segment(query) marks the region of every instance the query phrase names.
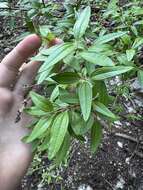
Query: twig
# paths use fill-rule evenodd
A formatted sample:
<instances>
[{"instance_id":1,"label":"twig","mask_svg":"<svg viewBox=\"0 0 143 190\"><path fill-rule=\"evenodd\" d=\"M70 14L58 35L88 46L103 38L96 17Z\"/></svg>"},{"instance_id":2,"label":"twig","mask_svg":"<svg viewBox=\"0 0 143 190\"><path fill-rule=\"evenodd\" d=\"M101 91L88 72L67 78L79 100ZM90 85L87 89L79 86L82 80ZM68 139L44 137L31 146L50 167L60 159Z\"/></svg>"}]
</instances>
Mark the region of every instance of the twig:
<instances>
[{"instance_id":1,"label":"twig","mask_svg":"<svg viewBox=\"0 0 143 190\"><path fill-rule=\"evenodd\" d=\"M103 180L110 186L112 190L114 190L113 185L106 179L102 176Z\"/></svg>"},{"instance_id":2,"label":"twig","mask_svg":"<svg viewBox=\"0 0 143 190\"><path fill-rule=\"evenodd\" d=\"M43 7L45 8L46 7L45 4L44 0L42 0Z\"/></svg>"},{"instance_id":3,"label":"twig","mask_svg":"<svg viewBox=\"0 0 143 190\"><path fill-rule=\"evenodd\" d=\"M108 124L104 121L102 120L98 120L99 122L104 128L109 129L109 128Z\"/></svg>"},{"instance_id":4,"label":"twig","mask_svg":"<svg viewBox=\"0 0 143 190\"><path fill-rule=\"evenodd\" d=\"M139 146L139 141L138 141L134 150L129 159L131 160L133 158L137 151Z\"/></svg>"},{"instance_id":5,"label":"twig","mask_svg":"<svg viewBox=\"0 0 143 190\"><path fill-rule=\"evenodd\" d=\"M135 138L125 134L119 133L115 133L115 137L116 136L129 140L132 141L136 143L138 143L138 140Z\"/></svg>"},{"instance_id":6,"label":"twig","mask_svg":"<svg viewBox=\"0 0 143 190\"><path fill-rule=\"evenodd\" d=\"M17 7L18 8L14 7L12 8L10 7L0 7L0 9L9 10L17 10L24 11L28 11L28 9L25 9Z\"/></svg>"}]
</instances>

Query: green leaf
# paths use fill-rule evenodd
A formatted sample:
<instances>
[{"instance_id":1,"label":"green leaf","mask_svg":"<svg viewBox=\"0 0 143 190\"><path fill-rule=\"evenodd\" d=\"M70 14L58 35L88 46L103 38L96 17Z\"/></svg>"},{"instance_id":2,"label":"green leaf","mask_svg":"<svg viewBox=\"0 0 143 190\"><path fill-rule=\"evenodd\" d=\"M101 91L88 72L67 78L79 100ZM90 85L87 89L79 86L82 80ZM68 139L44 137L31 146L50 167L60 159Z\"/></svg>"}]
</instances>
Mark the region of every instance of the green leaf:
<instances>
[{"instance_id":1,"label":"green leaf","mask_svg":"<svg viewBox=\"0 0 143 190\"><path fill-rule=\"evenodd\" d=\"M47 78L50 74L53 68L53 66L50 67L45 71L39 74L38 81L37 83L40 84L45 80L47 79Z\"/></svg>"},{"instance_id":2,"label":"green leaf","mask_svg":"<svg viewBox=\"0 0 143 190\"><path fill-rule=\"evenodd\" d=\"M71 111L70 114L70 123L73 130L75 134L79 136L80 135L84 135L87 131L88 133L88 130L92 127L94 120L92 116L88 119L89 120L85 122L81 116L82 115L77 112Z\"/></svg>"},{"instance_id":3,"label":"green leaf","mask_svg":"<svg viewBox=\"0 0 143 190\"><path fill-rule=\"evenodd\" d=\"M114 64L112 60L108 57L105 55L100 53L88 52L84 52L80 53L80 56L87 61L88 61L96 65L105 66L114 66Z\"/></svg>"},{"instance_id":4,"label":"green leaf","mask_svg":"<svg viewBox=\"0 0 143 190\"><path fill-rule=\"evenodd\" d=\"M83 116L84 120L87 121L89 117L91 112L92 98L92 89L91 84L87 83L89 82L83 81L85 82L80 83L78 89L78 93L80 104L81 109Z\"/></svg>"},{"instance_id":5,"label":"green leaf","mask_svg":"<svg viewBox=\"0 0 143 190\"><path fill-rule=\"evenodd\" d=\"M59 44L61 45L58 44L56 45L55 45L47 49L43 49L40 51L40 55L41 54L45 56L48 56L49 55L55 51L62 45L64 44Z\"/></svg>"},{"instance_id":6,"label":"green leaf","mask_svg":"<svg viewBox=\"0 0 143 190\"><path fill-rule=\"evenodd\" d=\"M51 32L49 29L49 26L45 25L43 25L39 27L40 34L45 40L46 38L46 43L48 39L50 41L53 40L55 37Z\"/></svg>"},{"instance_id":7,"label":"green leaf","mask_svg":"<svg viewBox=\"0 0 143 190\"><path fill-rule=\"evenodd\" d=\"M75 83L79 81L80 77L77 73L69 72L63 72L65 73L60 73L56 75L52 76L52 79L56 81L57 83L62 84L71 84Z\"/></svg>"},{"instance_id":8,"label":"green leaf","mask_svg":"<svg viewBox=\"0 0 143 190\"><path fill-rule=\"evenodd\" d=\"M102 138L102 128L99 122L96 120L92 127L91 134L91 150L94 154L97 150L97 149L99 146L101 142Z\"/></svg>"},{"instance_id":9,"label":"green leaf","mask_svg":"<svg viewBox=\"0 0 143 190\"><path fill-rule=\"evenodd\" d=\"M122 35L122 40L125 45L129 47L131 44L132 43L131 36L127 34L126 33L123 37Z\"/></svg>"},{"instance_id":10,"label":"green leaf","mask_svg":"<svg viewBox=\"0 0 143 190\"><path fill-rule=\"evenodd\" d=\"M98 38L95 42L95 44L103 44L109 42L118 38L121 37L127 33L128 32L115 32L117 33L112 33L102 36L98 37Z\"/></svg>"},{"instance_id":11,"label":"green leaf","mask_svg":"<svg viewBox=\"0 0 143 190\"><path fill-rule=\"evenodd\" d=\"M85 140L85 138L81 135L77 135L74 131L70 125L69 124L68 131L70 135L71 136L80 141L84 142Z\"/></svg>"},{"instance_id":12,"label":"green leaf","mask_svg":"<svg viewBox=\"0 0 143 190\"><path fill-rule=\"evenodd\" d=\"M69 118L68 113L66 110L65 112L63 112L57 115L57 116L53 122L51 129L51 138L49 144L48 156L50 160L53 159L58 152L64 140L65 136L66 135L69 122Z\"/></svg>"},{"instance_id":13,"label":"green leaf","mask_svg":"<svg viewBox=\"0 0 143 190\"><path fill-rule=\"evenodd\" d=\"M66 93L61 95L60 94L59 99L63 102L69 104L78 104L79 102L78 96L76 96L75 94L67 93Z\"/></svg>"},{"instance_id":14,"label":"green leaf","mask_svg":"<svg viewBox=\"0 0 143 190\"><path fill-rule=\"evenodd\" d=\"M139 70L138 73L138 79L141 86L143 89L143 70Z\"/></svg>"},{"instance_id":15,"label":"green leaf","mask_svg":"<svg viewBox=\"0 0 143 190\"><path fill-rule=\"evenodd\" d=\"M107 105L109 101L109 96L108 95L107 88L104 81L95 81L93 88L93 98L97 96L98 94L98 101L104 104L105 105Z\"/></svg>"},{"instance_id":16,"label":"green leaf","mask_svg":"<svg viewBox=\"0 0 143 190\"><path fill-rule=\"evenodd\" d=\"M41 61L41 62L46 60L48 58L46 56L39 54L37 55L36 56L31 58L31 61Z\"/></svg>"},{"instance_id":17,"label":"green leaf","mask_svg":"<svg viewBox=\"0 0 143 190\"><path fill-rule=\"evenodd\" d=\"M54 47L51 53L47 59L44 63L39 70L39 72L42 72L46 70L50 67L56 64L64 58L70 54L75 50L75 47L73 43L65 43L58 45L55 49Z\"/></svg>"},{"instance_id":18,"label":"green leaf","mask_svg":"<svg viewBox=\"0 0 143 190\"><path fill-rule=\"evenodd\" d=\"M43 25L39 27L39 30L42 37L47 37L50 32L49 27L47 25Z\"/></svg>"},{"instance_id":19,"label":"green leaf","mask_svg":"<svg viewBox=\"0 0 143 190\"><path fill-rule=\"evenodd\" d=\"M119 56L117 58L118 62L119 60L120 65L121 65L130 66L128 65L133 66L131 65L132 63L127 60L127 58L126 54L119 54Z\"/></svg>"},{"instance_id":20,"label":"green leaf","mask_svg":"<svg viewBox=\"0 0 143 190\"><path fill-rule=\"evenodd\" d=\"M132 46L133 49L135 49L142 45L143 43L143 38L137 37L139 38L136 38Z\"/></svg>"},{"instance_id":21,"label":"green leaf","mask_svg":"<svg viewBox=\"0 0 143 190\"><path fill-rule=\"evenodd\" d=\"M35 27L33 21L31 19L31 17L30 19L27 15L25 19L26 25L28 29L31 33L35 33L36 31L35 32Z\"/></svg>"},{"instance_id":22,"label":"green leaf","mask_svg":"<svg viewBox=\"0 0 143 190\"><path fill-rule=\"evenodd\" d=\"M95 80L102 80L116 76L124 73L129 71L133 69L135 67L127 66L116 66L112 67L104 67L96 70L92 75L93 75L92 79Z\"/></svg>"},{"instance_id":23,"label":"green leaf","mask_svg":"<svg viewBox=\"0 0 143 190\"><path fill-rule=\"evenodd\" d=\"M76 39L79 39L84 35L89 23L91 14L91 9L89 6L87 7L82 11L77 20L75 24L73 29L74 35Z\"/></svg>"},{"instance_id":24,"label":"green leaf","mask_svg":"<svg viewBox=\"0 0 143 190\"><path fill-rule=\"evenodd\" d=\"M143 25L143 20L141 20L136 22L135 21L134 25Z\"/></svg>"},{"instance_id":25,"label":"green leaf","mask_svg":"<svg viewBox=\"0 0 143 190\"><path fill-rule=\"evenodd\" d=\"M128 49L130 50L126 50L127 60L130 61L132 60L135 54L136 53L134 49Z\"/></svg>"},{"instance_id":26,"label":"green leaf","mask_svg":"<svg viewBox=\"0 0 143 190\"><path fill-rule=\"evenodd\" d=\"M50 138L50 129L49 127L47 132L46 130L46 134L43 141L42 140L42 144L38 147L40 151L48 150Z\"/></svg>"},{"instance_id":27,"label":"green leaf","mask_svg":"<svg viewBox=\"0 0 143 190\"><path fill-rule=\"evenodd\" d=\"M105 105L99 102L95 102L94 110L95 108L95 110L103 115L113 119L117 119L117 118Z\"/></svg>"},{"instance_id":28,"label":"green leaf","mask_svg":"<svg viewBox=\"0 0 143 190\"><path fill-rule=\"evenodd\" d=\"M132 8L132 14L135 14L133 15L138 16L143 15L143 8L142 7L138 7L136 6Z\"/></svg>"},{"instance_id":29,"label":"green leaf","mask_svg":"<svg viewBox=\"0 0 143 190\"><path fill-rule=\"evenodd\" d=\"M50 97L50 101L53 101L58 97L59 93L59 86L56 86L52 92L51 96Z\"/></svg>"},{"instance_id":30,"label":"green leaf","mask_svg":"<svg viewBox=\"0 0 143 190\"><path fill-rule=\"evenodd\" d=\"M63 144L62 144L60 149L56 156L55 161L56 165L60 165L65 159L67 155L67 153L70 147L70 136L68 132L67 132L64 139Z\"/></svg>"},{"instance_id":31,"label":"green leaf","mask_svg":"<svg viewBox=\"0 0 143 190\"><path fill-rule=\"evenodd\" d=\"M28 136L27 143L33 142L32 141L39 137L48 129L52 122L53 118L54 117L50 117L48 118L44 118L40 119L38 123L37 123L29 137Z\"/></svg>"},{"instance_id":32,"label":"green leaf","mask_svg":"<svg viewBox=\"0 0 143 190\"><path fill-rule=\"evenodd\" d=\"M38 110L40 109L34 106L32 107L23 109L25 110L23 111L29 114L29 115L38 116L42 116L46 114L47 114L47 113L41 110Z\"/></svg>"},{"instance_id":33,"label":"green leaf","mask_svg":"<svg viewBox=\"0 0 143 190\"><path fill-rule=\"evenodd\" d=\"M42 96L32 91L30 92L30 96L33 102L36 106L37 107L43 111L49 112L53 110L53 106L51 102L49 100Z\"/></svg>"},{"instance_id":34,"label":"green leaf","mask_svg":"<svg viewBox=\"0 0 143 190\"><path fill-rule=\"evenodd\" d=\"M7 2L0 2L0 8L4 9L9 7Z\"/></svg>"},{"instance_id":35,"label":"green leaf","mask_svg":"<svg viewBox=\"0 0 143 190\"><path fill-rule=\"evenodd\" d=\"M89 52L94 52L99 53L104 52L113 51L112 48L112 46L108 44L101 44L97 45L93 45L90 47L88 49Z\"/></svg>"}]
</instances>

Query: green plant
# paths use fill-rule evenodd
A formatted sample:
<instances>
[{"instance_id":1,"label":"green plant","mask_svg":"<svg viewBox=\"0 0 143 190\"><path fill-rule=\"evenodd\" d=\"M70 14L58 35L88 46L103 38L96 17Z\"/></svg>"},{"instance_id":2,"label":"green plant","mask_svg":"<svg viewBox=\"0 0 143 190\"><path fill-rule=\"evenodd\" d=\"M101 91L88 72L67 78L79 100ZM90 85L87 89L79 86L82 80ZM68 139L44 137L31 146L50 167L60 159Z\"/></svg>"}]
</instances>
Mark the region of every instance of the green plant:
<instances>
[{"instance_id":1,"label":"green plant","mask_svg":"<svg viewBox=\"0 0 143 190\"><path fill-rule=\"evenodd\" d=\"M73 2L65 1L64 4L53 3L52 1L37 1L33 0L29 1L25 0L19 2L21 9L27 10L23 16L26 25L32 33L36 32L42 37L43 45L38 55L31 59L43 62L37 76L37 85L44 85L44 97L34 92L30 92L30 96L33 102L33 106L25 109L27 113L37 118L36 123L30 126L32 130L31 134L24 139L27 143L32 143L42 151L47 151L49 160L54 160L57 165L64 162L69 150L71 141L76 138L81 142L85 140L85 135L91 133L91 151L95 153L102 139L102 127L101 120L105 119L108 123L112 123L120 118L111 112L112 105L114 98L109 94L110 90L106 82L118 75L122 83L126 83L130 78L138 76L141 85L143 85L143 72L142 65L140 61L140 56L142 52L143 37L142 34L142 20L143 9L140 1L131 0L132 2L121 7L118 0L103 1L86 1L82 0ZM44 46L56 36L61 36L63 40L63 44L58 45L45 49ZM116 106L116 100L113 105Z\"/></svg>"},{"instance_id":2,"label":"green plant","mask_svg":"<svg viewBox=\"0 0 143 190\"><path fill-rule=\"evenodd\" d=\"M104 80L111 77L133 70L136 66L128 65L124 66L120 64L115 64L111 58L105 53L110 50L108 43L120 37L124 36L127 32L120 32L112 33L99 37L95 40L94 45L88 46L84 37L83 37L88 26L91 14L91 8L88 6L79 14L72 31L73 37L70 41L50 48L46 50L41 50L39 54L33 60L42 60L44 62L39 71L38 80L38 84L44 83L44 84L54 88L49 98L45 98L33 92L29 93L35 106L26 109L26 113L40 117L40 119L35 126L31 134L25 141L29 143L39 138L41 144L40 146L42 150L48 150L48 159L55 159L56 163L59 165L66 155L70 145L70 138L72 137L83 140L86 133L91 131L91 150L95 152L100 142L102 135L102 128L99 121L102 117L107 119L111 122L116 120L117 118L107 107L109 101L108 94Z\"/></svg>"}]
</instances>

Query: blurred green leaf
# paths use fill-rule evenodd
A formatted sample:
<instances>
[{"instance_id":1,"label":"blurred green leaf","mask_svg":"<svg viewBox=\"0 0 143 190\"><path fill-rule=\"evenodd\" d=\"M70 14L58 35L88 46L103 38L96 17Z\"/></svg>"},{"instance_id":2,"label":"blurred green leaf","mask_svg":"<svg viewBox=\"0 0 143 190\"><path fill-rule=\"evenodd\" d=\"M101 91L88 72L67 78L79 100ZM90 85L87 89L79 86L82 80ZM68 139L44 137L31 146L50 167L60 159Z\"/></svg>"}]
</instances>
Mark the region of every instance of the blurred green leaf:
<instances>
[{"instance_id":1,"label":"blurred green leaf","mask_svg":"<svg viewBox=\"0 0 143 190\"><path fill-rule=\"evenodd\" d=\"M102 36L98 37L97 40L96 39L94 43L98 45L99 44L103 44L109 42L118 38L121 37L127 33L128 32L115 32L117 33L112 33Z\"/></svg>"},{"instance_id":2,"label":"blurred green leaf","mask_svg":"<svg viewBox=\"0 0 143 190\"><path fill-rule=\"evenodd\" d=\"M70 123L73 130L75 134L79 136L80 135L84 135L87 131L88 133L89 128L90 130L92 126L94 121L93 117L91 115L89 119L87 119L89 120L85 122L79 113L74 111L71 111L70 114Z\"/></svg>"},{"instance_id":3,"label":"blurred green leaf","mask_svg":"<svg viewBox=\"0 0 143 190\"><path fill-rule=\"evenodd\" d=\"M101 142L102 138L102 128L100 123L96 120L93 125L91 131L91 150L94 154L97 150L97 149L99 146Z\"/></svg>"},{"instance_id":4,"label":"blurred green leaf","mask_svg":"<svg viewBox=\"0 0 143 190\"><path fill-rule=\"evenodd\" d=\"M88 61L96 65L105 66L114 66L114 64L112 60L108 57L105 55L100 53L88 52L84 52L80 53L80 56L87 61Z\"/></svg>"},{"instance_id":5,"label":"blurred green leaf","mask_svg":"<svg viewBox=\"0 0 143 190\"><path fill-rule=\"evenodd\" d=\"M61 147L62 144L64 140L65 136L67 132L69 121L69 116L67 111L65 111L57 115L53 122L51 129L51 138L49 144L48 157L50 160L53 159L58 152Z\"/></svg>"},{"instance_id":6,"label":"blurred green leaf","mask_svg":"<svg viewBox=\"0 0 143 190\"><path fill-rule=\"evenodd\" d=\"M95 104L94 108L95 110L103 115L113 119L117 119L117 118L105 105L101 103L96 101Z\"/></svg>"},{"instance_id":7,"label":"blurred green leaf","mask_svg":"<svg viewBox=\"0 0 143 190\"><path fill-rule=\"evenodd\" d=\"M50 126L52 122L53 118L54 117L50 117L46 118L41 118L38 123L37 123L32 131L32 132L28 138L27 141L27 143L30 143L31 142L42 135Z\"/></svg>"},{"instance_id":8,"label":"blurred green leaf","mask_svg":"<svg viewBox=\"0 0 143 190\"><path fill-rule=\"evenodd\" d=\"M80 77L77 73L69 72L63 72L65 73L60 73L56 75L52 76L52 79L56 81L57 83L62 84L72 84L79 81Z\"/></svg>"},{"instance_id":9,"label":"blurred green leaf","mask_svg":"<svg viewBox=\"0 0 143 190\"><path fill-rule=\"evenodd\" d=\"M93 75L92 79L95 80L102 80L116 76L127 72L133 69L133 67L129 66L116 66L112 67L104 67L100 69L97 69L93 74Z\"/></svg>"},{"instance_id":10,"label":"blurred green leaf","mask_svg":"<svg viewBox=\"0 0 143 190\"><path fill-rule=\"evenodd\" d=\"M78 18L75 24L73 29L74 35L76 39L79 39L84 35L89 23L90 18L91 14L91 9L89 6L85 8L81 13L82 14L79 14Z\"/></svg>"},{"instance_id":11,"label":"blurred green leaf","mask_svg":"<svg viewBox=\"0 0 143 190\"><path fill-rule=\"evenodd\" d=\"M33 107L27 108L24 109L25 112L31 115L36 116L42 116L48 113L46 112L38 109L40 108L34 106Z\"/></svg>"},{"instance_id":12,"label":"blurred green leaf","mask_svg":"<svg viewBox=\"0 0 143 190\"><path fill-rule=\"evenodd\" d=\"M80 104L81 109L83 116L84 120L87 121L89 117L91 112L92 100L92 88L91 84L87 83L89 82L83 81L85 82L80 83L78 89L78 93Z\"/></svg>"},{"instance_id":13,"label":"blurred green leaf","mask_svg":"<svg viewBox=\"0 0 143 190\"><path fill-rule=\"evenodd\" d=\"M63 144L62 144L60 149L56 156L55 161L56 165L60 165L65 159L68 151L70 147L70 136L68 132L67 132L64 139Z\"/></svg>"},{"instance_id":14,"label":"blurred green leaf","mask_svg":"<svg viewBox=\"0 0 143 190\"><path fill-rule=\"evenodd\" d=\"M132 60L135 54L136 53L134 49L128 49L130 50L126 50L127 60L130 61Z\"/></svg>"},{"instance_id":15,"label":"blurred green leaf","mask_svg":"<svg viewBox=\"0 0 143 190\"><path fill-rule=\"evenodd\" d=\"M93 87L93 98L97 96L98 96L98 101L104 104L105 105L107 105L109 101L109 96L108 95L107 88L104 81L95 81Z\"/></svg>"},{"instance_id":16,"label":"blurred green leaf","mask_svg":"<svg viewBox=\"0 0 143 190\"><path fill-rule=\"evenodd\" d=\"M42 65L39 71L40 72L46 71L48 68L54 65L70 54L75 50L75 45L74 47L73 43L64 43L62 44L61 44L57 46L55 47L57 48L53 48L51 53L47 59Z\"/></svg>"},{"instance_id":17,"label":"blurred green leaf","mask_svg":"<svg viewBox=\"0 0 143 190\"><path fill-rule=\"evenodd\" d=\"M137 37L139 38L136 38L132 46L133 49L135 49L142 45L143 45L143 38Z\"/></svg>"},{"instance_id":18,"label":"blurred green leaf","mask_svg":"<svg viewBox=\"0 0 143 190\"><path fill-rule=\"evenodd\" d=\"M49 100L42 96L32 91L30 92L30 96L33 102L36 106L37 107L43 111L48 112L52 111L53 110L53 106L51 102Z\"/></svg>"}]
</instances>

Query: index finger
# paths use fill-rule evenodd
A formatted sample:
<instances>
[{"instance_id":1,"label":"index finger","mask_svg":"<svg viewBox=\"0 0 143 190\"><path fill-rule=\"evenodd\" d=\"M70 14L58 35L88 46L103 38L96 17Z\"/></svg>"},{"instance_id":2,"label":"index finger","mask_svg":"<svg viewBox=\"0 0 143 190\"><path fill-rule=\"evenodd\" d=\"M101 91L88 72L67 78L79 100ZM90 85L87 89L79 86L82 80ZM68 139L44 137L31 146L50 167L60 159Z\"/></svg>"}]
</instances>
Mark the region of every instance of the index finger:
<instances>
[{"instance_id":1,"label":"index finger","mask_svg":"<svg viewBox=\"0 0 143 190\"><path fill-rule=\"evenodd\" d=\"M24 62L39 48L41 44L41 40L40 39L37 35L33 34L34 35L30 35L27 37L21 42L5 57L0 64L0 86L3 87L9 87L15 80L18 73L19 68L20 68L23 63Z\"/></svg>"}]
</instances>

